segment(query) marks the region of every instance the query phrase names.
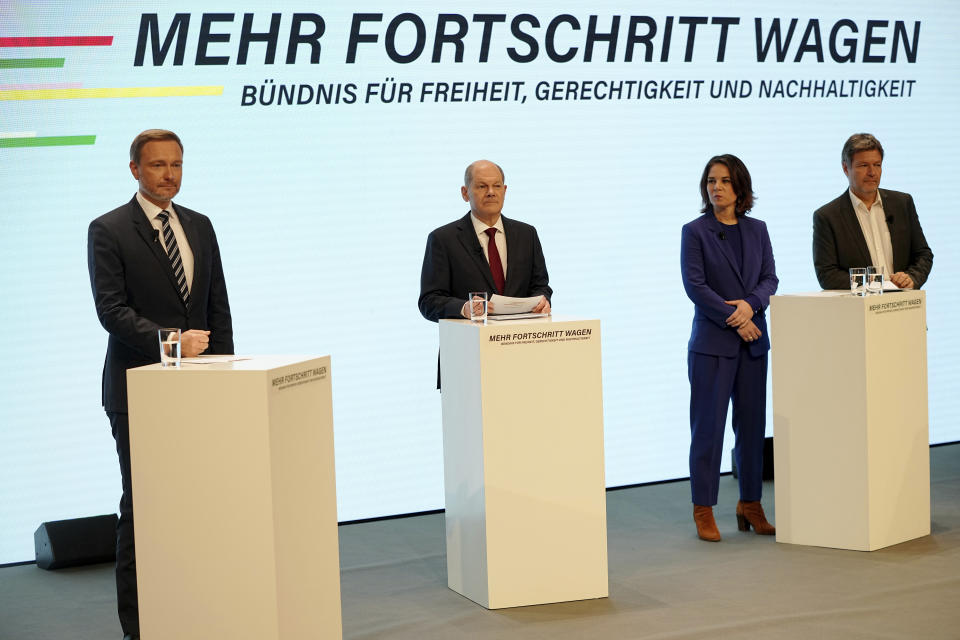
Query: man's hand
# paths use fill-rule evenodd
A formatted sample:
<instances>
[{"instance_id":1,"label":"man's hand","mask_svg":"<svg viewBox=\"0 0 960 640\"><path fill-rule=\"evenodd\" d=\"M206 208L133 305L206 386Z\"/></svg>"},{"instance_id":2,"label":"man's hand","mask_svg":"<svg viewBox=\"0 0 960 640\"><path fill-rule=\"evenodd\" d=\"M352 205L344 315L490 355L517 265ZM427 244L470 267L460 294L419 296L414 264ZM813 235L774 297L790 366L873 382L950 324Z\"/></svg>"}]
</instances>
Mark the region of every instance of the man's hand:
<instances>
[{"instance_id":1,"label":"man's hand","mask_svg":"<svg viewBox=\"0 0 960 640\"><path fill-rule=\"evenodd\" d=\"M202 330L186 330L181 333L181 348L183 357L196 357L205 351L209 345L209 337L210 331Z\"/></svg>"},{"instance_id":2,"label":"man's hand","mask_svg":"<svg viewBox=\"0 0 960 640\"><path fill-rule=\"evenodd\" d=\"M540 313L549 314L551 311L550 303L545 297L541 295L540 300L537 304L532 310L531 313Z\"/></svg>"},{"instance_id":3,"label":"man's hand","mask_svg":"<svg viewBox=\"0 0 960 640\"><path fill-rule=\"evenodd\" d=\"M738 300L724 301L726 305L736 306L736 310L725 320L727 325L739 329L749 322L752 324L752 319L754 312L750 305L745 300L739 299Z\"/></svg>"},{"instance_id":4,"label":"man's hand","mask_svg":"<svg viewBox=\"0 0 960 640\"><path fill-rule=\"evenodd\" d=\"M901 289L914 289L914 283L911 277L904 272L898 272L890 275L890 281Z\"/></svg>"},{"instance_id":5,"label":"man's hand","mask_svg":"<svg viewBox=\"0 0 960 640\"><path fill-rule=\"evenodd\" d=\"M470 319L470 310L469 306L471 303L470 299L464 303L461 309L461 315L466 319ZM493 313L494 309L494 304L488 300L487 305L487 314ZM481 299L475 296L474 301L481 301ZM482 309L477 309L478 315Z\"/></svg>"},{"instance_id":6,"label":"man's hand","mask_svg":"<svg viewBox=\"0 0 960 640\"><path fill-rule=\"evenodd\" d=\"M755 324L749 319L745 324L738 328L737 331L741 338L746 342L752 342L760 338L762 334Z\"/></svg>"}]
</instances>

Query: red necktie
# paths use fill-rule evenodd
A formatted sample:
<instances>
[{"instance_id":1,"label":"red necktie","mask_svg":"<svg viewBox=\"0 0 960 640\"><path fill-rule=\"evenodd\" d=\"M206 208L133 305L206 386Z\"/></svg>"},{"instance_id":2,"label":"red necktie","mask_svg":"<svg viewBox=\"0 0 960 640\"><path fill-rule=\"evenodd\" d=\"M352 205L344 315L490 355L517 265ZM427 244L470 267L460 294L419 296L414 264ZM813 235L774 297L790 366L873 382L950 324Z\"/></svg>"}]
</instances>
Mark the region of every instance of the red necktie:
<instances>
[{"instance_id":1,"label":"red necktie","mask_svg":"<svg viewBox=\"0 0 960 640\"><path fill-rule=\"evenodd\" d=\"M491 227L484 231L488 236L488 257L491 271L496 288L498 294L503 294L505 281L502 264L495 240L496 228Z\"/></svg>"}]
</instances>

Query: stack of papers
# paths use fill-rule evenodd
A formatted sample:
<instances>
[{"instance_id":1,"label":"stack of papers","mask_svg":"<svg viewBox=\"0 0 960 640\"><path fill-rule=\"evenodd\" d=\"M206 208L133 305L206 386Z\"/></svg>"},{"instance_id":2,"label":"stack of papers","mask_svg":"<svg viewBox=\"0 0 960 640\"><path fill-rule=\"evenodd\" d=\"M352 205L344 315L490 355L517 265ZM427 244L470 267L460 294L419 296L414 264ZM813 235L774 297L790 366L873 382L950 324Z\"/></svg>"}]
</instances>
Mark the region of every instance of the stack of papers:
<instances>
[{"instance_id":1,"label":"stack of papers","mask_svg":"<svg viewBox=\"0 0 960 640\"><path fill-rule=\"evenodd\" d=\"M251 359L249 357L245 357L233 355L202 355L195 357L185 357L181 358L181 363L194 364L219 364L245 360Z\"/></svg>"},{"instance_id":2,"label":"stack of papers","mask_svg":"<svg viewBox=\"0 0 960 640\"><path fill-rule=\"evenodd\" d=\"M541 300L541 296L522 298L510 297L494 294L489 301L493 306L493 310L488 314L487 319L494 321L547 317L550 313L532 313L533 310Z\"/></svg>"}]
</instances>

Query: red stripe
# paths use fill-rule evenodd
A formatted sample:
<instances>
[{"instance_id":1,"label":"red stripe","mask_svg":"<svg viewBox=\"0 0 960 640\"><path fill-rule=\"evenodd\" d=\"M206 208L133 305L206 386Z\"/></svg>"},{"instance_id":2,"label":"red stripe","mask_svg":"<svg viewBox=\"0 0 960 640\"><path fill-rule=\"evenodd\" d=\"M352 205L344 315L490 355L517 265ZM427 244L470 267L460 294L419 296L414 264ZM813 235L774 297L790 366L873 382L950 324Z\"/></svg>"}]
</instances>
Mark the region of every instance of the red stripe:
<instances>
[{"instance_id":1,"label":"red stripe","mask_svg":"<svg viewBox=\"0 0 960 640\"><path fill-rule=\"evenodd\" d=\"M58 37L0 37L0 47L48 47L71 46L108 46L112 45L113 36L62 36Z\"/></svg>"}]
</instances>

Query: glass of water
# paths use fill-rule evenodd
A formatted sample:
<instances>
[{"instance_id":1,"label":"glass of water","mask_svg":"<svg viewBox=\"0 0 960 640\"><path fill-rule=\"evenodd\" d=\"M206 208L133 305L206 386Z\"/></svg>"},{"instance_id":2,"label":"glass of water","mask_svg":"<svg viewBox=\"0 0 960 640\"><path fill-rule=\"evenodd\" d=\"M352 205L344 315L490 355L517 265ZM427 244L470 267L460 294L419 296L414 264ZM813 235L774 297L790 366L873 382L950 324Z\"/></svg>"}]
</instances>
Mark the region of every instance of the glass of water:
<instances>
[{"instance_id":1,"label":"glass of water","mask_svg":"<svg viewBox=\"0 0 960 640\"><path fill-rule=\"evenodd\" d=\"M485 322L487 317L487 292L472 292L468 294L468 301L470 320L474 322Z\"/></svg>"},{"instance_id":2,"label":"glass of water","mask_svg":"<svg viewBox=\"0 0 960 640\"><path fill-rule=\"evenodd\" d=\"M883 293L883 286L885 278L885 266L872 266L867 267L866 282L867 295L879 295Z\"/></svg>"},{"instance_id":3,"label":"glass of water","mask_svg":"<svg viewBox=\"0 0 960 640\"><path fill-rule=\"evenodd\" d=\"M866 295L866 288L867 268L849 268L850 286L851 294L858 296L862 296Z\"/></svg>"},{"instance_id":4,"label":"glass of water","mask_svg":"<svg viewBox=\"0 0 960 640\"><path fill-rule=\"evenodd\" d=\"M158 330L161 366L166 367L180 367L181 363L181 330L178 328L162 328Z\"/></svg>"}]
</instances>

